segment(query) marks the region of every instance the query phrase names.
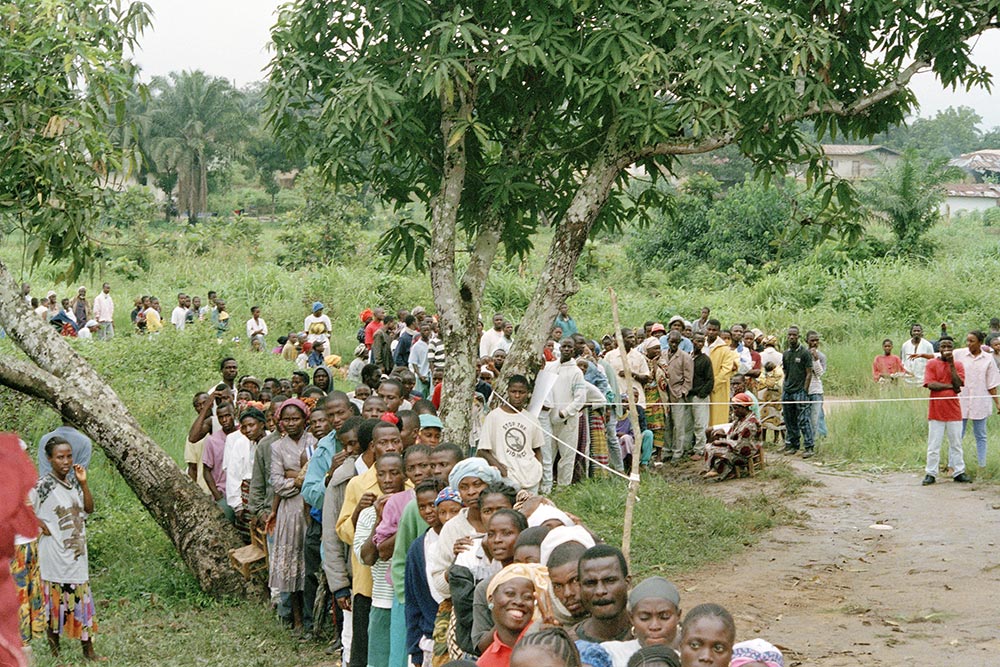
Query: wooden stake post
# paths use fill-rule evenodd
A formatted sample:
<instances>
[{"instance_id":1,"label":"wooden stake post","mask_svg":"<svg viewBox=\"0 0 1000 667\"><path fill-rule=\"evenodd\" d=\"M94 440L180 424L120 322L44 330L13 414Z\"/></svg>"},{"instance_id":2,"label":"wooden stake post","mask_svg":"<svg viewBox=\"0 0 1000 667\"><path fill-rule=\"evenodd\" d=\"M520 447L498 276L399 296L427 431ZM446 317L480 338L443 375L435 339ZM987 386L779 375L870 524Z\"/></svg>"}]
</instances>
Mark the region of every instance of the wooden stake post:
<instances>
[{"instance_id":1,"label":"wooden stake post","mask_svg":"<svg viewBox=\"0 0 1000 667\"><path fill-rule=\"evenodd\" d=\"M638 413L635 400L632 394L632 375L625 348L619 317L617 296L613 288L608 287L612 309L615 336L621 355L625 378L625 393L629 411L629 417L635 441L632 454L632 461L624 519L622 546L622 552L631 569L630 552L634 507L640 482L639 470L641 453L641 432L639 428Z\"/></svg>"}]
</instances>

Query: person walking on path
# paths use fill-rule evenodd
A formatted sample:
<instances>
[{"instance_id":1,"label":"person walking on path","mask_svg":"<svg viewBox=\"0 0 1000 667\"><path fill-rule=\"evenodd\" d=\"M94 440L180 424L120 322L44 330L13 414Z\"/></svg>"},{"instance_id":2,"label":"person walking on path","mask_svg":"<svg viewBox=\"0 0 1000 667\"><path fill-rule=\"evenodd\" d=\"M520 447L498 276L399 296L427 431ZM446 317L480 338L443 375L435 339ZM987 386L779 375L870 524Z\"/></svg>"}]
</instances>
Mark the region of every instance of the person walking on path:
<instances>
[{"instance_id":1,"label":"person walking on path","mask_svg":"<svg viewBox=\"0 0 1000 667\"><path fill-rule=\"evenodd\" d=\"M943 439L946 435L949 443L949 467L953 469L954 481L963 483L972 482L965 470L961 440L962 418L962 407L958 397L965 380L965 369L962 363L955 360L953 352L953 338L946 336L939 341L940 358L934 358L929 360L924 371L924 385L930 392L928 415L929 426L928 445L925 473L922 485L927 486L935 483L940 461L940 450Z\"/></svg>"},{"instance_id":2,"label":"person walking on path","mask_svg":"<svg viewBox=\"0 0 1000 667\"><path fill-rule=\"evenodd\" d=\"M959 395L962 413L962 440L971 420L976 446L978 467L986 466L987 442L987 429L986 418L991 414L990 397L998 413L1000 413L1000 397L997 393L997 388L1000 383L1000 372L993 360L991 352L982 345L986 337L983 332L974 330L968 333L966 340L968 347L954 350L953 355L956 362L961 364L965 370L965 383Z\"/></svg>"}]
</instances>

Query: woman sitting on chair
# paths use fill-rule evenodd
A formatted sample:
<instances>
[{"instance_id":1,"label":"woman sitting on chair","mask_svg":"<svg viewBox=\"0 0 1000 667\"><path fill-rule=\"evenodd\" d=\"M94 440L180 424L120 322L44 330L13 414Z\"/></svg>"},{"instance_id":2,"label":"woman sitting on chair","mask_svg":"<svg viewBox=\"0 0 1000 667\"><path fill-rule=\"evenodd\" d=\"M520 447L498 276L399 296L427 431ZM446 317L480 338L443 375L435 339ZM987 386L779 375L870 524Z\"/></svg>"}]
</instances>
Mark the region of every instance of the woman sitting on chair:
<instances>
[{"instance_id":1,"label":"woman sitting on chair","mask_svg":"<svg viewBox=\"0 0 1000 667\"><path fill-rule=\"evenodd\" d=\"M743 391L732 397L732 408L735 421L725 431L719 427L709 434L709 443L705 451L706 470L704 474L705 478L716 478L718 482L738 475L741 470L747 470L752 460L759 456L761 452L759 419L752 411L754 402L752 397Z\"/></svg>"}]
</instances>

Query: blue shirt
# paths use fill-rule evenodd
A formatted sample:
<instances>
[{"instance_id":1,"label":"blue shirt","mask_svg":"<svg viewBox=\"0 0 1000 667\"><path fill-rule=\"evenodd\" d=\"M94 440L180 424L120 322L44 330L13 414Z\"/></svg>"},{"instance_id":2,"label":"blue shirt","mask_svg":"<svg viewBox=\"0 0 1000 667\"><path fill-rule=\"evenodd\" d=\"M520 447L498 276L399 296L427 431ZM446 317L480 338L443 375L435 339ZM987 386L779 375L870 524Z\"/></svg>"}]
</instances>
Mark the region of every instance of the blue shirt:
<instances>
[{"instance_id":1,"label":"blue shirt","mask_svg":"<svg viewBox=\"0 0 1000 667\"><path fill-rule=\"evenodd\" d=\"M331 432L322 438L317 444L309 461L301 490L302 499L311 507L310 514L317 521L322 522L322 510L326 487L326 476L332 464L334 455L341 449L340 445L335 436L335 432Z\"/></svg>"},{"instance_id":2,"label":"blue shirt","mask_svg":"<svg viewBox=\"0 0 1000 667\"><path fill-rule=\"evenodd\" d=\"M560 315L554 319L554 326L558 326L562 331L564 337L570 336L579 332L574 319L570 316L564 318Z\"/></svg>"},{"instance_id":3,"label":"blue shirt","mask_svg":"<svg viewBox=\"0 0 1000 667\"><path fill-rule=\"evenodd\" d=\"M64 425L40 437L38 449L38 472L41 477L51 472L52 468L45 451L45 445L51 438L59 436L71 444L73 463L81 465L85 468L89 468L93 447L91 440L85 435L71 426ZM70 474L74 474L71 470Z\"/></svg>"},{"instance_id":4,"label":"blue shirt","mask_svg":"<svg viewBox=\"0 0 1000 667\"><path fill-rule=\"evenodd\" d=\"M682 335L679 345L679 349L693 355L693 344L691 340L683 336ZM661 350L668 350L668 335L660 336L660 342Z\"/></svg>"},{"instance_id":5,"label":"blue shirt","mask_svg":"<svg viewBox=\"0 0 1000 667\"><path fill-rule=\"evenodd\" d=\"M588 360L588 368L584 375L584 379L595 386L608 398L609 402L613 400L614 396L609 384L607 378L594 363Z\"/></svg>"}]
</instances>

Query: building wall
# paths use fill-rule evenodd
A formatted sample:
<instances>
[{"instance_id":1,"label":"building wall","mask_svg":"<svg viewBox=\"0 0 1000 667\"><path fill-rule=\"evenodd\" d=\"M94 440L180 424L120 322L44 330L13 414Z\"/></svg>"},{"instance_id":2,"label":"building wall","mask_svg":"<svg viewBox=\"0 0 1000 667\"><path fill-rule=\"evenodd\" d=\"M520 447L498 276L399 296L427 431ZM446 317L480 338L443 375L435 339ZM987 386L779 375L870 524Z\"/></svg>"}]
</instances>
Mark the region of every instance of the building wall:
<instances>
[{"instance_id":1,"label":"building wall","mask_svg":"<svg viewBox=\"0 0 1000 667\"><path fill-rule=\"evenodd\" d=\"M948 196L940 208L941 213L945 215L954 214L960 211L975 212L997 207L1000 203L1000 199L977 197L968 197Z\"/></svg>"}]
</instances>

